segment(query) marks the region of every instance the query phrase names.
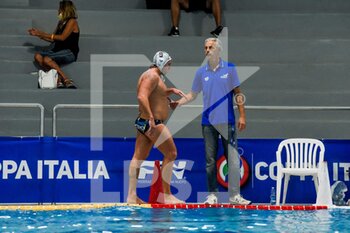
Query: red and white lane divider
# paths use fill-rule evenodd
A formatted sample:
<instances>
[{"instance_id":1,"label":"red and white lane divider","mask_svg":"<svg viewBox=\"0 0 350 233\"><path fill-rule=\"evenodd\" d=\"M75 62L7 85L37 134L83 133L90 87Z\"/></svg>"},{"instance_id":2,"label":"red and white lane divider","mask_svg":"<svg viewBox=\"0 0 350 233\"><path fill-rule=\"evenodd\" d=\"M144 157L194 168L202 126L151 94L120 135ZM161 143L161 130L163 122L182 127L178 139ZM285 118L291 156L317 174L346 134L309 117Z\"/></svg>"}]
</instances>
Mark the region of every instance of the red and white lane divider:
<instances>
[{"instance_id":1,"label":"red and white lane divider","mask_svg":"<svg viewBox=\"0 0 350 233\"><path fill-rule=\"evenodd\" d=\"M328 207L326 206L303 205L285 205L281 206L267 205L244 205L222 204L197 204L193 203L191 204L150 204L151 209L152 208L161 209L192 209L213 208L231 208L235 209L254 210L296 210L300 211L315 210L319 210L328 209Z\"/></svg>"}]
</instances>

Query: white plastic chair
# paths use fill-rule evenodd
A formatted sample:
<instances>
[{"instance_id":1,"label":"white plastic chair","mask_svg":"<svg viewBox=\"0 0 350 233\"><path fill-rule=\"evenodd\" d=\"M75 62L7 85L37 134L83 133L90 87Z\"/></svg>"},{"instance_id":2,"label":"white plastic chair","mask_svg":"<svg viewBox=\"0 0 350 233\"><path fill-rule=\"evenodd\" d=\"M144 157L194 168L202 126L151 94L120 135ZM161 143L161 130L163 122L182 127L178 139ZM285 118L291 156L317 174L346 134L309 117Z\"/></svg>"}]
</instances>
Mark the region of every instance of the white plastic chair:
<instances>
[{"instance_id":1,"label":"white plastic chair","mask_svg":"<svg viewBox=\"0 0 350 233\"><path fill-rule=\"evenodd\" d=\"M324 154L325 148L322 142L316 139L302 138L293 138L284 140L280 143L277 152L276 150L277 166L276 205L280 205L281 190L281 186L283 177L284 177L283 204L285 203L289 180L291 175L296 176L313 176L316 192L317 194L319 182L319 174L321 174L321 166L319 166L324 159Z\"/></svg>"}]
</instances>

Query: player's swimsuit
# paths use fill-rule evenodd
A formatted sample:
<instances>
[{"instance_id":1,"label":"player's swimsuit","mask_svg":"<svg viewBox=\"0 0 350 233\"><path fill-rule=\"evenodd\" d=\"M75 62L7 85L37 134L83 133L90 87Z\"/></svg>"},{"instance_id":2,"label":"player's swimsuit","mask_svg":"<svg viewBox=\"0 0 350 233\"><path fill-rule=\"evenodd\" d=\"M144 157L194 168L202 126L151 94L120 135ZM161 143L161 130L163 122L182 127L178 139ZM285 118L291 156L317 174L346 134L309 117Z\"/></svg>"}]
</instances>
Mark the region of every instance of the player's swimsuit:
<instances>
[{"instance_id":1,"label":"player's swimsuit","mask_svg":"<svg viewBox=\"0 0 350 233\"><path fill-rule=\"evenodd\" d=\"M138 117L135 121L135 126L138 131L143 134L144 134L148 131L150 127L149 120L144 119L140 117ZM155 121L154 119L155 125L162 124L163 124L164 121L163 120L159 120L155 119Z\"/></svg>"}]
</instances>

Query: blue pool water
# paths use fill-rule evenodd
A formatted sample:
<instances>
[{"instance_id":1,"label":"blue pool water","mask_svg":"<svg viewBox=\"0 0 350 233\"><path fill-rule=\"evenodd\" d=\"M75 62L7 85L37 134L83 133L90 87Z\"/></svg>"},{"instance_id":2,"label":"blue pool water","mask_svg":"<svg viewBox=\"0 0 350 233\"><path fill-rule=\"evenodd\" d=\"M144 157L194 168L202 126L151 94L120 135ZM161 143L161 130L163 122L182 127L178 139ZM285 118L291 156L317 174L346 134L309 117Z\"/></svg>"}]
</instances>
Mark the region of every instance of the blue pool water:
<instances>
[{"instance_id":1,"label":"blue pool water","mask_svg":"<svg viewBox=\"0 0 350 233\"><path fill-rule=\"evenodd\" d=\"M225 209L196 209L190 210L170 209L150 209L131 207L114 207L101 209L62 211L0 211L0 232L101 232L105 233L114 232L289 232L319 232L350 232L350 209L338 209L311 211L276 211Z\"/></svg>"}]
</instances>

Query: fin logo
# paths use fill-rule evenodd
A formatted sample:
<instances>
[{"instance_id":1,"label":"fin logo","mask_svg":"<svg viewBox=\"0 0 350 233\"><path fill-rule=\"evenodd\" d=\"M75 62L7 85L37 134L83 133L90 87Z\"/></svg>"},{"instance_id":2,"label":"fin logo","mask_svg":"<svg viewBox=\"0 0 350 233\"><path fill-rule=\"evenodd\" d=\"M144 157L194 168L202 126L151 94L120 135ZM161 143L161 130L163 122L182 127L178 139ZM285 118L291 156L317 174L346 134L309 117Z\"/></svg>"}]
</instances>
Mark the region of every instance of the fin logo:
<instances>
[{"instance_id":1,"label":"fin logo","mask_svg":"<svg viewBox=\"0 0 350 233\"><path fill-rule=\"evenodd\" d=\"M153 175L154 169L155 161L144 161L141 165L139 174L138 179L143 180L147 178L147 176L149 176ZM175 161L173 167L173 174L176 178L176 179L180 180L184 178L184 172L185 172L187 164L187 161ZM189 169L187 169L187 170L191 170Z\"/></svg>"},{"instance_id":2,"label":"fin logo","mask_svg":"<svg viewBox=\"0 0 350 233\"><path fill-rule=\"evenodd\" d=\"M227 79L228 77L228 73L225 74L219 77L222 79Z\"/></svg>"},{"instance_id":3,"label":"fin logo","mask_svg":"<svg viewBox=\"0 0 350 233\"><path fill-rule=\"evenodd\" d=\"M228 167L226 159L224 155L223 154L217 162L217 179L220 185L221 185L226 188L228 188ZM249 166L247 162L244 158L243 156L240 156L241 163L240 170L240 177L241 175L240 183L241 188L247 181L249 177Z\"/></svg>"}]
</instances>

